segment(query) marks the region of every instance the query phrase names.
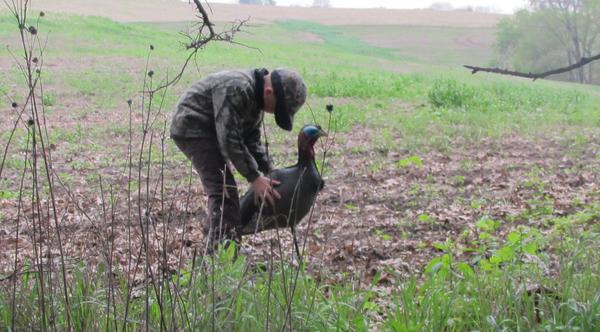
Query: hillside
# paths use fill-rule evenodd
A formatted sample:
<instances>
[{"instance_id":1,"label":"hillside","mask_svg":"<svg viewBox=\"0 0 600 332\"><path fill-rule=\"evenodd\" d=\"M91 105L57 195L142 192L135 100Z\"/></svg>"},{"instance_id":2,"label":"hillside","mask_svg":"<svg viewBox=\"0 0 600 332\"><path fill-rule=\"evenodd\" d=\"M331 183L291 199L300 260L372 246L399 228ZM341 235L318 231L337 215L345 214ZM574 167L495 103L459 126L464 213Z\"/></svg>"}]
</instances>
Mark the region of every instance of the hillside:
<instances>
[{"instance_id":1,"label":"hillside","mask_svg":"<svg viewBox=\"0 0 600 332\"><path fill-rule=\"evenodd\" d=\"M291 24L295 37L303 41L321 42L326 39L331 42L335 39L354 38L354 43L358 41L373 48L373 52L377 53L379 49L387 49L390 53L415 63L427 63L459 65L465 64L480 65L487 65L491 59L496 24L506 15L457 11L362 9L264 6L211 3L209 11L213 22L217 22L217 29L224 28L224 23L242 19L249 19L250 26L245 29L252 33L257 25L272 24L278 22L308 22L308 24ZM32 3L34 9L49 12L105 17L122 23L133 22L158 23L168 26L175 22L186 22L195 20L195 13L191 5L184 1L168 0L130 1L102 0L77 1L59 0L39 0Z\"/></svg>"},{"instance_id":2,"label":"hillside","mask_svg":"<svg viewBox=\"0 0 600 332\"><path fill-rule=\"evenodd\" d=\"M326 25L393 25L416 26L486 27L493 27L504 15L457 11L453 12L446 12L426 10L354 9L312 8L221 4L215 3L210 5L214 21L230 21L249 18L254 22L266 23L281 20L299 20L310 21ZM39 0L33 2L33 9L91 16L100 16L123 22L166 22L187 21L195 19L188 3L176 0L150 0L146 1L118 0L88 0L84 1L62 0Z\"/></svg>"}]
</instances>

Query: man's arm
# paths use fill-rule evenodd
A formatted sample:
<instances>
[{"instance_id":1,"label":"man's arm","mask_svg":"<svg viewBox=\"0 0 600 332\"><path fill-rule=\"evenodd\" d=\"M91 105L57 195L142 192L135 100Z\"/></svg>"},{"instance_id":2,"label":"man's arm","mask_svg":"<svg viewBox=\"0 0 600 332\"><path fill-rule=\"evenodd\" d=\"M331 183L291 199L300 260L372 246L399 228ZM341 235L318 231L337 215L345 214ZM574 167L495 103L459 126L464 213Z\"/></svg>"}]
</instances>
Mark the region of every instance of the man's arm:
<instances>
[{"instance_id":1,"label":"man's arm","mask_svg":"<svg viewBox=\"0 0 600 332\"><path fill-rule=\"evenodd\" d=\"M219 146L224 157L232 162L237 170L250 182L254 182L260 175L257 162L250 152L245 142L240 126L242 119L242 115L250 103L252 96L248 93L247 89L235 85L231 86L216 87L213 93L213 106L215 110L215 124Z\"/></svg>"},{"instance_id":2,"label":"man's arm","mask_svg":"<svg viewBox=\"0 0 600 332\"><path fill-rule=\"evenodd\" d=\"M245 142L248 149L256 161L258 165L258 169L264 174L268 174L273 170L272 162L267 154L265 147L261 143L261 137L260 126L253 129L248 137L247 137Z\"/></svg>"}]
</instances>

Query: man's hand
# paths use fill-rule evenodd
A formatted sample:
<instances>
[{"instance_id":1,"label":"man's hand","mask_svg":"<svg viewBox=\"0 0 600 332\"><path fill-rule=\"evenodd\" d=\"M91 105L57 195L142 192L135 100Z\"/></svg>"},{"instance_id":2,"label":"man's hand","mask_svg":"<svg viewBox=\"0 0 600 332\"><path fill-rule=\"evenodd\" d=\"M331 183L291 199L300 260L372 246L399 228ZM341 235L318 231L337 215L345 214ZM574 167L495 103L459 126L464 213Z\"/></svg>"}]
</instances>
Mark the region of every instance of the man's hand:
<instances>
[{"instance_id":1,"label":"man's hand","mask_svg":"<svg viewBox=\"0 0 600 332\"><path fill-rule=\"evenodd\" d=\"M275 199L279 199L282 197L280 195L273 187L280 184L280 182L276 180L271 179L264 176L260 176L254 180L251 185L251 188L254 192L254 201L257 206L260 202L264 202L274 207Z\"/></svg>"}]
</instances>

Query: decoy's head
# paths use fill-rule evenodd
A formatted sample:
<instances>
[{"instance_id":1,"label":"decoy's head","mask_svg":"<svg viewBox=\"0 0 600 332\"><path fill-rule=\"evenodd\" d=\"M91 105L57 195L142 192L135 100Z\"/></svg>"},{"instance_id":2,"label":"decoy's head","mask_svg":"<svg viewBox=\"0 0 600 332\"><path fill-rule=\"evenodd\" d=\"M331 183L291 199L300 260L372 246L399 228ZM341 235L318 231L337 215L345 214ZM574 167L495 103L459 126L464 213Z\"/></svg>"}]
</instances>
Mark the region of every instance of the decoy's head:
<instances>
[{"instance_id":1,"label":"decoy's head","mask_svg":"<svg viewBox=\"0 0 600 332\"><path fill-rule=\"evenodd\" d=\"M322 137L328 136L326 132L322 130L320 126L316 125L307 125L302 128L299 134L298 138L298 142L299 154L300 158L305 158L310 159L314 158L315 153L314 150L314 145L319 138Z\"/></svg>"}]
</instances>

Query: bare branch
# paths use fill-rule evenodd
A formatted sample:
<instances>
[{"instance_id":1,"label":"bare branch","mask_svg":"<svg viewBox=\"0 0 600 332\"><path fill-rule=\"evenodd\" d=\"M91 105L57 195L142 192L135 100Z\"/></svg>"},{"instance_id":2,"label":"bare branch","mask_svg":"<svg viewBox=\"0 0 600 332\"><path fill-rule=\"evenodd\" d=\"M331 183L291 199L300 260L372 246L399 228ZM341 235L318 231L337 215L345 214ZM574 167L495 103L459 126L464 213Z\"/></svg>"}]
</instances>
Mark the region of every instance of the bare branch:
<instances>
[{"instance_id":1,"label":"bare branch","mask_svg":"<svg viewBox=\"0 0 600 332\"><path fill-rule=\"evenodd\" d=\"M215 32L213 23L211 22L207 12L203 6L200 0L192 0L200 14L198 17L202 20L197 23L197 31L195 35L187 34L183 34L189 40L189 44L185 44L185 49L190 51L179 72L179 73L165 83L152 90L151 92L155 93L178 82L181 78L190 61L197 55L197 53L209 43L215 41L220 41L232 43L234 38L235 34L242 31L242 28L250 19L234 21L229 29L219 33ZM209 31L206 33L206 28Z\"/></svg>"},{"instance_id":2,"label":"bare branch","mask_svg":"<svg viewBox=\"0 0 600 332\"><path fill-rule=\"evenodd\" d=\"M210 37L213 37L215 34L212 24L209 19L208 15L206 11L199 0L193 0L198 10L201 14L202 16L202 20L204 23L208 28L210 32Z\"/></svg>"},{"instance_id":3,"label":"bare branch","mask_svg":"<svg viewBox=\"0 0 600 332\"><path fill-rule=\"evenodd\" d=\"M486 72L513 76L533 79L534 81L538 79L543 79L549 76L564 73L584 66L592 62L600 59L600 54L590 57L582 57L579 62L573 64L569 66L556 69L540 73L526 73L517 71L513 71L499 68L491 68L472 66L468 65L464 65L464 67L471 70L473 75L479 72Z\"/></svg>"}]
</instances>

